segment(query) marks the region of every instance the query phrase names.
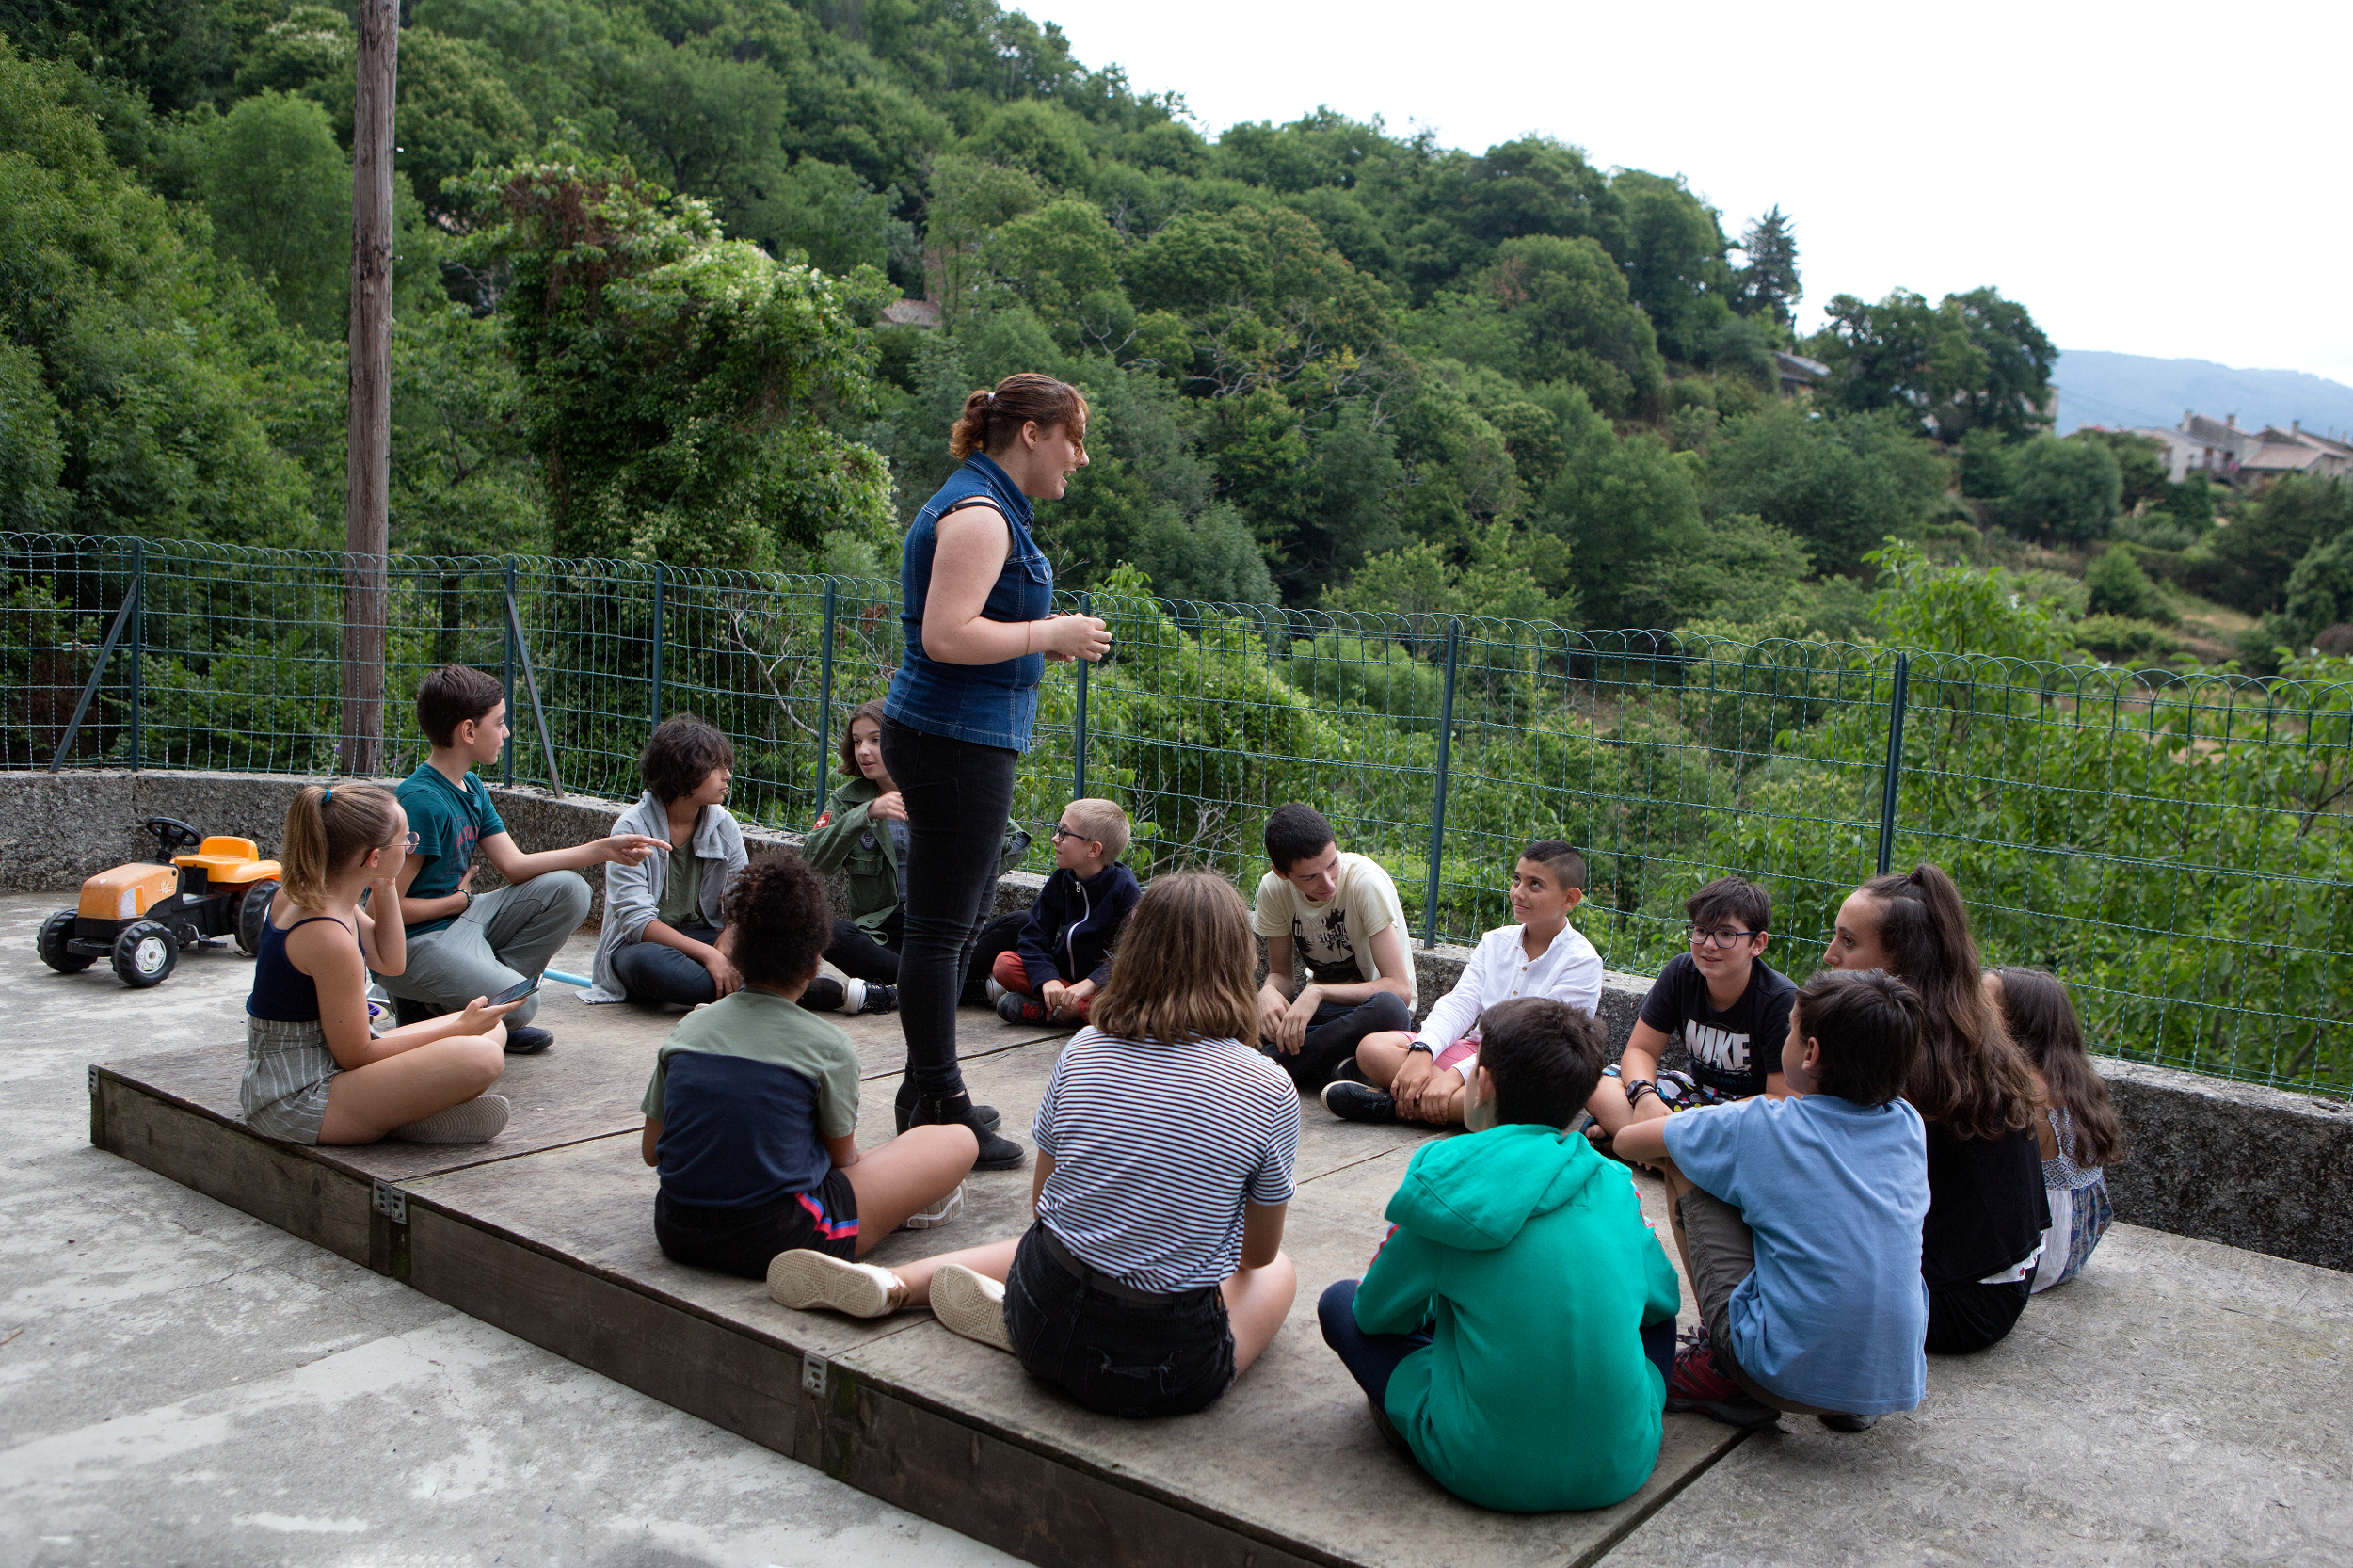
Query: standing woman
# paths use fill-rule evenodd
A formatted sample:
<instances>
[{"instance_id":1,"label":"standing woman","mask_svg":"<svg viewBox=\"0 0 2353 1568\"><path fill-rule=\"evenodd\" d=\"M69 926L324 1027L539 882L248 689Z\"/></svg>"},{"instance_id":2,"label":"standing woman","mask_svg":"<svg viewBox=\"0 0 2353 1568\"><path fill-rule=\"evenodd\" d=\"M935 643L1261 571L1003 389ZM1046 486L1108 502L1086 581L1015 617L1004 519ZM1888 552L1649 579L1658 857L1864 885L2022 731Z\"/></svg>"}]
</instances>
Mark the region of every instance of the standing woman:
<instances>
[{"instance_id":1,"label":"standing woman","mask_svg":"<svg viewBox=\"0 0 2353 1568\"><path fill-rule=\"evenodd\" d=\"M1904 1095L1927 1124L1929 1207L1922 1231L1922 1268L1929 1306L1925 1348L1930 1354L1964 1353L1984 1349L2008 1336L2026 1304L2050 1217L2034 1123L2040 1098L2025 1054L2012 1040L1988 990L1961 895L1946 872L1930 862L1906 874L1884 874L1862 885L1842 904L1823 962L1834 969L1887 971L1918 993L1923 1009L1919 1046Z\"/></svg>"},{"instance_id":2,"label":"standing woman","mask_svg":"<svg viewBox=\"0 0 2353 1568\"><path fill-rule=\"evenodd\" d=\"M1025 1154L970 1103L957 1063L954 1015L969 951L994 880L1019 755L1029 747L1046 658L1100 660L1111 639L1098 617L1050 615L1053 572L1030 532L1033 500L1060 499L1072 473L1084 465L1088 405L1077 389L1043 375L1020 374L968 396L949 444L962 466L920 511L904 540L902 573L904 657L888 695L880 740L884 763L904 804L908 834L904 932L900 971L900 1012L910 1062L912 1125L965 1123L980 1140L978 1169L1011 1169Z\"/></svg>"}]
</instances>

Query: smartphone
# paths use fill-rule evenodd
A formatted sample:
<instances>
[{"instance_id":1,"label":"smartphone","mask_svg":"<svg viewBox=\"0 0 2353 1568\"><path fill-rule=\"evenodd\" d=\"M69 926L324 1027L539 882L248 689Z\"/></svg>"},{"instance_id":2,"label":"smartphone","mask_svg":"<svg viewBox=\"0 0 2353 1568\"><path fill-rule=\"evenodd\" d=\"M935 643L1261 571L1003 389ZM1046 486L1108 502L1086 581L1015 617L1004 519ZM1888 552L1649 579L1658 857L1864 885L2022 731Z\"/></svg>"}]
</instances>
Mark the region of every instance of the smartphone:
<instances>
[{"instance_id":1,"label":"smartphone","mask_svg":"<svg viewBox=\"0 0 2353 1568\"><path fill-rule=\"evenodd\" d=\"M517 983L487 998L487 1005L497 1006L519 1001L536 992L540 986L542 977L531 977Z\"/></svg>"}]
</instances>

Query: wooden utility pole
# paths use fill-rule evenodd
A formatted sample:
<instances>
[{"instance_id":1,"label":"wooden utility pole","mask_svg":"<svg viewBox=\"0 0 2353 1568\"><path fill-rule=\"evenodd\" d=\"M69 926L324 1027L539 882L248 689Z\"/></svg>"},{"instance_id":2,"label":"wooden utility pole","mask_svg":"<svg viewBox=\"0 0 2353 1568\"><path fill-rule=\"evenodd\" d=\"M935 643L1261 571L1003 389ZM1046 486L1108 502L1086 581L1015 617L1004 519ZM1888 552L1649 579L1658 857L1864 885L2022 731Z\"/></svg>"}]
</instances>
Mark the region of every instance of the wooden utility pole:
<instances>
[{"instance_id":1,"label":"wooden utility pole","mask_svg":"<svg viewBox=\"0 0 2353 1568\"><path fill-rule=\"evenodd\" d=\"M372 777L382 771L384 661L387 586L393 144L399 0L359 0L357 78L353 151L353 235L349 330L349 393L346 495L346 574L342 677L343 703L341 773Z\"/></svg>"}]
</instances>

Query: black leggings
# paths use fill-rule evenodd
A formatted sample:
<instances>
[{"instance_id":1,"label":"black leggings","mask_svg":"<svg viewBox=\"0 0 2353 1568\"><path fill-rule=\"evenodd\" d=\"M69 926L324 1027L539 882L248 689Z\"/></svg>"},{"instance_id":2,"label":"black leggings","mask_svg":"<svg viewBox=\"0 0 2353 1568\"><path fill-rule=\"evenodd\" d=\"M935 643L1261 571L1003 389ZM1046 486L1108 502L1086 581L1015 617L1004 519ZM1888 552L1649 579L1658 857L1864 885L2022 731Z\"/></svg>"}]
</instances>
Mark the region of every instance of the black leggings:
<instances>
[{"instance_id":1,"label":"black leggings","mask_svg":"<svg viewBox=\"0 0 2353 1568\"><path fill-rule=\"evenodd\" d=\"M978 929L995 884L1015 783L1018 753L928 733L886 715L880 736L884 764L905 802L908 826L904 937L900 968L900 1016L911 1064L922 1095L939 1096L963 1093L955 1039L955 1012Z\"/></svg>"},{"instance_id":2,"label":"black leggings","mask_svg":"<svg viewBox=\"0 0 2353 1568\"><path fill-rule=\"evenodd\" d=\"M903 937L904 911L896 908L883 924L879 940L853 921L835 920L830 942L824 953L824 958L848 976L872 983L895 985L899 981Z\"/></svg>"}]
</instances>

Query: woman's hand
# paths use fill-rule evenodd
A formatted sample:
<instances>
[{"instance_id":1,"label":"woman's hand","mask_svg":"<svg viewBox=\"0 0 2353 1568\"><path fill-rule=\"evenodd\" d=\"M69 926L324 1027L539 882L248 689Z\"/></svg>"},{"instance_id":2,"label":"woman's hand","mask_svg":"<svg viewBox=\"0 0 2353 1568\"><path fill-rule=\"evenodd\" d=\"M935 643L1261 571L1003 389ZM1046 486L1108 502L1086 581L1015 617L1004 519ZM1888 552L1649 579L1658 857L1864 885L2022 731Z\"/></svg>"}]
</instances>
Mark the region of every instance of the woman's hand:
<instances>
[{"instance_id":1,"label":"woman's hand","mask_svg":"<svg viewBox=\"0 0 2353 1568\"><path fill-rule=\"evenodd\" d=\"M1110 650L1112 640L1105 622L1100 617L1080 615L1064 615L1031 624L1035 628L1033 641L1035 648L1050 659L1061 661L1082 659L1088 662L1099 662Z\"/></svg>"},{"instance_id":2,"label":"woman's hand","mask_svg":"<svg viewBox=\"0 0 2353 1568\"><path fill-rule=\"evenodd\" d=\"M487 996L478 996L468 1003L460 1018L458 1028L452 1032L458 1034L480 1034L488 1032L493 1023L497 1023L527 999L519 999L513 1002L493 1005L488 1002Z\"/></svg>"},{"instance_id":3,"label":"woman's hand","mask_svg":"<svg viewBox=\"0 0 2353 1568\"><path fill-rule=\"evenodd\" d=\"M879 796L867 806L869 819L895 820L907 821L907 812L903 793L895 789Z\"/></svg>"}]
</instances>

